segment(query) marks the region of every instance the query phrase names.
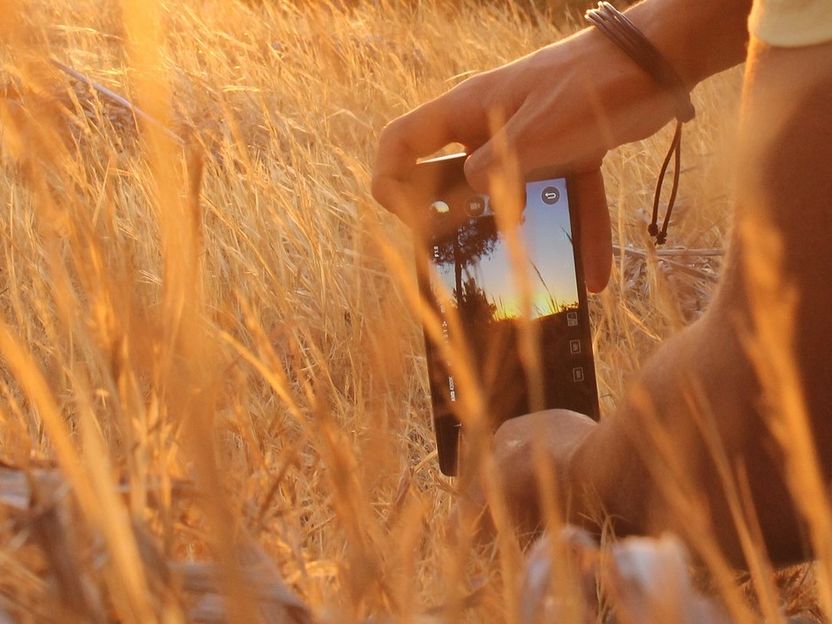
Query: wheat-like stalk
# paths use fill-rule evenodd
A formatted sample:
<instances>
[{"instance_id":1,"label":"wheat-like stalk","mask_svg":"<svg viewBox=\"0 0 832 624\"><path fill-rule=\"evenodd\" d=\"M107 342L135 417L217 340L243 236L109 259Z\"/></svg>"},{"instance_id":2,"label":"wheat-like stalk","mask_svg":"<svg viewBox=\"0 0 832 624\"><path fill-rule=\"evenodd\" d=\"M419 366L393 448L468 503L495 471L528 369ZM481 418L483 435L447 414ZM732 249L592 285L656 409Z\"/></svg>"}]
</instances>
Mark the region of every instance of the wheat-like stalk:
<instances>
[{"instance_id":1,"label":"wheat-like stalk","mask_svg":"<svg viewBox=\"0 0 832 624\"><path fill-rule=\"evenodd\" d=\"M583 551L594 562L594 546L571 541L540 547L527 563L510 528L486 435L478 453L501 536L496 544L477 544L453 511L460 487L437 473L420 324L435 322L415 294L409 233L369 198L369 175L376 138L384 122L478 70L495 66L563 36L576 26L557 6L544 14L539 3L374 1L342 3L195 1L173 3L15 0L4 5L0 39L4 76L2 118L0 342L0 534L0 618L18 621L527 622L525 596L544 602L560 588L588 587L584 567L545 560ZM599 386L605 410L621 395L626 381L659 340L702 313L718 272L729 205L720 154L736 102L738 75L732 72L705 85L695 94L699 115L686 139L682 192L672 228L679 250L648 253L645 210L665 136L621 148L604 165L618 249L611 287L591 302ZM601 579L602 608L572 600L559 603L572 618L604 620L609 612ZM677 570L684 557L673 541L647 548L648 560ZM475 392L466 416L474 427L484 407ZM555 526L561 519L555 496L544 505ZM467 355L460 347L450 354L464 370ZM616 587L641 584L621 571ZM553 572L543 581L528 580L540 568ZM706 552L713 536L702 534L699 545Z\"/></svg>"}]
</instances>

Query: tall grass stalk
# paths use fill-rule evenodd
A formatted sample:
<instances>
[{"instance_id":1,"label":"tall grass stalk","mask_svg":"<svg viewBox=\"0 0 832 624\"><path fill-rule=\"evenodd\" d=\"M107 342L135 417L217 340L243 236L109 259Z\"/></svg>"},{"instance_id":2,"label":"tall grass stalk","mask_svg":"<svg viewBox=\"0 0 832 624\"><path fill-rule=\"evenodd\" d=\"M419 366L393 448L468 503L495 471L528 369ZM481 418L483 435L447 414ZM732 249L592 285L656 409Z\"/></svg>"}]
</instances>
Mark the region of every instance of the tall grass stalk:
<instances>
[{"instance_id":1,"label":"tall grass stalk","mask_svg":"<svg viewBox=\"0 0 832 624\"><path fill-rule=\"evenodd\" d=\"M524 555L512 528L468 345L451 342L446 351L464 388L469 470L456 482L437 472L421 329L438 337L439 321L418 295L413 268L414 242L406 229L372 202L368 189L376 135L386 121L471 74L517 57L567 34L575 24L503 2L256 2L184 0L179 3L15 0L0 10L0 57L2 61L0 219L3 282L0 288L0 462L26 474L33 509L19 510L1 490L0 608L18 620L180 622L208 616L236 621L418 621L521 622ZM702 313L712 285L647 254L617 257L609 291L590 300L599 386L605 412L620 398L631 374L660 340ZM686 138L682 193L673 224L674 242L692 248L720 248L730 210L723 149L738 95L739 75L731 72L704 85L694 93L699 115ZM789 454L793 484L821 558L823 604L829 613L829 514L820 487L793 369L760 368L777 390L773 428ZM617 150L604 163L618 245L647 249L646 208L667 134ZM717 580L718 593L739 622L755 618L721 555L665 433L657 428L646 433L659 450L652 467L667 494L691 520L688 541ZM454 506L475 479L482 484L497 531L497 541L480 544ZM582 583L563 546L554 541L552 593L566 589L568 618L583 622L595 612L571 591ZM776 594L738 483L736 519L745 518L763 613L774 619ZM145 123L51 65L52 57L125 97L162 124ZM564 517L550 466L537 462L547 485L542 506L555 529ZM788 309L760 329L762 354L769 334L787 326ZM520 241L512 246L513 265L522 266L525 251ZM698 269L717 272L719 256L711 256ZM54 491L46 475L58 475L63 486ZM526 362L533 371L537 357L527 349Z\"/></svg>"}]
</instances>

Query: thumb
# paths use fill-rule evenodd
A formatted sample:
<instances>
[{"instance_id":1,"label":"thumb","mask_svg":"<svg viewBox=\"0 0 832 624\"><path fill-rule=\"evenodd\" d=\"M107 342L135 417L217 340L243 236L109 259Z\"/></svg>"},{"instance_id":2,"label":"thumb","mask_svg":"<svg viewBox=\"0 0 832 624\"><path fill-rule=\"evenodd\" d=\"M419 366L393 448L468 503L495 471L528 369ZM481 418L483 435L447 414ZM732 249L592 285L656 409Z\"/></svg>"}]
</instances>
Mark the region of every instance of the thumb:
<instances>
[{"instance_id":1,"label":"thumb","mask_svg":"<svg viewBox=\"0 0 832 624\"><path fill-rule=\"evenodd\" d=\"M507 155L517 159L520 169L525 174L528 170L527 163L523 162L526 155L522 153L522 147L524 143L520 138L520 127L522 116L518 111L487 142L470 154L465 163L464 168L465 176L469 184L476 192L485 194L489 193L489 186L490 178L504 162Z\"/></svg>"},{"instance_id":2,"label":"thumb","mask_svg":"<svg viewBox=\"0 0 832 624\"><path fill-rule=\"evenodd\" d=\"M497 160L495 152L494 140L493 138L469 155L464 164L464 173L469 185L478 193L486 194L489 193L489 181L494 169L497 164Z\"/></svg>"}]
</instances>

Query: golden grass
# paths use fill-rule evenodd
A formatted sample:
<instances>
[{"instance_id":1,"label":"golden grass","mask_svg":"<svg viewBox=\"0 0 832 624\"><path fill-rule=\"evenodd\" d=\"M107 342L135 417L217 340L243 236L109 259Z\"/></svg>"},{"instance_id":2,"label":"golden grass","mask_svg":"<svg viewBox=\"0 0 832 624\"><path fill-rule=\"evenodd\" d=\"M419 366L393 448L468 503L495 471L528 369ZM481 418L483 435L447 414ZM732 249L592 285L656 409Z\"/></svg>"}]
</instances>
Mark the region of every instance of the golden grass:
<instances>
[{"instance_id":1,"label":"golden grass","mask_svg":"<svg viewBox=\"0 0 832 624\"><path fill-rule=\"evenodd\" d=\"M3 497L0 608L19 621L184 621L223 613L211 596L223 595L232 620L303 621L303 608L281 584L285 582L320 622L362 621L371 616L399 621L520 621L522 558L505 530L495 546L476 546L452 518L453 486L437 472L420 327L406 294L411 244L404 228L375 205L367 192L375 140L384 122L476 71L492 67L564 35L555 25L500 4L364 2L348 10L300 2L44 2L6 1L0 26L5 89L2 111L2 234L0 460L31 475L14 486L32 494L28 504L12 505ZM683 272L649 252L617 255L610 288L592 301L599 388L606 411L620 398L626 380L655 345L705 309L720 257L681 258L700 272ZM699 116L686 132L681 195L669 243L690 248L723 248L729 216L730 142L738 100L739 73L733 72L704 84L695 95ZM655 173L669 137L665 134L618 150L605 163L616 245L651 251L645 228ZM151 123L136 132L131 117L49 65L51 56L126 97L184 138L184 147ZM49 480L40 469L57 466L63 481ZM770 614L773 589L767 587L762 606ZM398 271L390 250L402 253Z\"/></svg>"}]
</instances>

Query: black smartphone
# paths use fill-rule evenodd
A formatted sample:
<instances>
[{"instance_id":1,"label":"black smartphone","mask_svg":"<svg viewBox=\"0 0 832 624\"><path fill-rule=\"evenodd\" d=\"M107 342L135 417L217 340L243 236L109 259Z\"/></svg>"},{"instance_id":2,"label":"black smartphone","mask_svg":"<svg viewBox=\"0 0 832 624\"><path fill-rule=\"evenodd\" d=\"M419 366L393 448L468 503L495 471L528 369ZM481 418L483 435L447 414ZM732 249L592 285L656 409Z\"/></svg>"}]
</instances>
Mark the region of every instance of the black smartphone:
<instances>
[{"instance_id":1,"label":"black smartphone","mask_svg":"<svg viewBox=\"0 0 832 624\"><path fill-rule=\"evenodd\" d=\"M458 154L419 162L413 178L413 209L419 214L413 223L422 244L417 244L417 272L421 294L440 319L443 340L450 340L453 325L463 332L493 428L510 418L531 412L527 378L519 356L518 323L521 314L519 290L516 286L504 236L498 228L491 197L476 193L466 182L463 168L466 155ZM518 231L529 262L531 321L537 325L543 382L543 408L567 408L598 419L599 409L588 310L580 254L573 242L579 239L578 205L570 193L569 177L545 174L525 182L526 199ZM461 425L457 409L463 392L439 346L424 332L434 425L440 469L445 475L454 476L458 471ZM449 306L455 307L460 323L448 323Z\"/></svg>"}]
</instances>

